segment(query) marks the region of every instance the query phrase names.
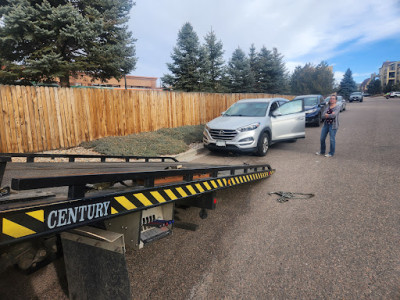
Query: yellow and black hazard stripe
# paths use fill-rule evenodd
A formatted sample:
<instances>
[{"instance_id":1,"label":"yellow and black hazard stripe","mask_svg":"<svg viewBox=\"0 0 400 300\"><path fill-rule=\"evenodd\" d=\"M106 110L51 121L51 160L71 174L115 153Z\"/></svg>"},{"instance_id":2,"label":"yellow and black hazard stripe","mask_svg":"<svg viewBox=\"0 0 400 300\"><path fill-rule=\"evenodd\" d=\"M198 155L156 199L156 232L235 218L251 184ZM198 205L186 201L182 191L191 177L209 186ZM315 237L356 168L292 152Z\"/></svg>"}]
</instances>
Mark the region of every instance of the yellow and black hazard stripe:
<instances>
[{"instance_id":1,"label":"yellow and black hazard stripe","mask_svg":"<svg viewBox=\"0 0 400 300\"><path fill-rule=\"evenodd\" d=\"M191 182L158 187L148 188L141 190L129 192L124 192L119 195L95 197L69 201L64 203L56 203L41 207L17 211L12 211L5 213L0 213L0 244L9 243L19 239L32 237L61 231L69 229L135 211L141 210L171 202L200 195L206 193L233 186L263 179L273 174L275 170L265 170L257 172L203 180L199 180Z\"/></svg>"},{"instance_id":2,"label":"yellow and black hazard stripe","mask_svg":"<svg viewBox=\"0 0 400 300\"><path fill-rule=\"evenodd\" d=\"M3 235L9 236L15 239L35 234L44 230L44 210L40 209L17 214L9 214L1 219L2 222L1 227Z\"/></svg>"}]
</instances>

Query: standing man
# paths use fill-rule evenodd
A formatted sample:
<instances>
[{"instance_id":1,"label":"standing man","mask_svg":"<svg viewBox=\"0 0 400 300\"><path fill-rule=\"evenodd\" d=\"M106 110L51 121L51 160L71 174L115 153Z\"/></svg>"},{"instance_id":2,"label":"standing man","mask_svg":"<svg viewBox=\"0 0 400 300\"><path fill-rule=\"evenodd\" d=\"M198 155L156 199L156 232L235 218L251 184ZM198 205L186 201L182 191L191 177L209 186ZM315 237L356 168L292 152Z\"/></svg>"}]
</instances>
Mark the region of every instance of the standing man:
<instances>
[{"instance_id":1,"label":"standing man","mask_svg":"<svg viewBox=\"0 0 400 300\"><path fill-rule=\"evenodd\" d=\"M335 150L335 138L339 125L339 119L340 107L336 105L337 100L337 96L333 93L330 97L329 103L326 107L324 111L325 119L324 124L321 131L320 144L320 151L315 154L319 155L323 155L326 157L330 157L334 156ZM325 141L328 134L329 132L330 139L330 150L328 154L326 154L326 145Z\"/></svg>"}]
</instances>

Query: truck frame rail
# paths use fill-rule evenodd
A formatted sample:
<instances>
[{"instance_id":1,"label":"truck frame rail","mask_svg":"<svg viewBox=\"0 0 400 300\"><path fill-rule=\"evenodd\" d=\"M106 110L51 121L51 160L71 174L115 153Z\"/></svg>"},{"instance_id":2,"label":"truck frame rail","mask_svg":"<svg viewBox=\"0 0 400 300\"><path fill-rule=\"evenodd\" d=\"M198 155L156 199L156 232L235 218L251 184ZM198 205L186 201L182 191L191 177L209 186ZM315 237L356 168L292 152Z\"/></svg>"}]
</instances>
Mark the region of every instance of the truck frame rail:
<instances>
[{"instance_id":1,"label":"truck frame rail","mask_svg":"<svg viewBox=\"0 0 400 300\"><path fill-rule=\"evenodd\" d=\"M173 157L169 163L163 156L160 162L151 162L152 157L140 157L145 162L130 162L137 156L123 157L110 156L106 158L119 158L125 160L125 163L107 162L102 157L86 155L38 155L0 154L0 189L4 174L7 183L11 185L11 194L0 197L0 246L12 244L29 239L51 235L72 229L160 206L197 197L223 189L267 178L275 172L269 164L247 165L209 165L178 162ZM61 157L69 159L67 163L32 163L36 157ZM101 163L78 163L75 158L100 158ZM10 162L12 157L24 157L31 163L22 163ZM96 185L109 184L104 188L96 188ZM7 177L7 172L12 173Z\"/></svg>"}]
</instances>

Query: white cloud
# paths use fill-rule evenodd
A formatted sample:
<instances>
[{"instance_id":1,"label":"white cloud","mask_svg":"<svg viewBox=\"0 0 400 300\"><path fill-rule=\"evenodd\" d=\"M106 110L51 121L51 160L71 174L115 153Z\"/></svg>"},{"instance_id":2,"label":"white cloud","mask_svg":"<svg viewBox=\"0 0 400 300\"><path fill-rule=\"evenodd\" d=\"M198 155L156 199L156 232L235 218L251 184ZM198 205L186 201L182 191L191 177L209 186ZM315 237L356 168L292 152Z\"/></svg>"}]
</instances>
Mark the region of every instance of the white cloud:
<instances>
[{"instance_id":1,"label":"white cloud","mask_svg":"<svg viewBox=\"0 0 400 300\"><path fill-rule=\"evenodd\" d=\"M336 71L335 70L334 75L335 84L338 84L336 85L340 84L341 80L342 80L345 73L346 72Z\"/></svg>"},{"instance_id":2,"label":"white cloud","mask_svg":"<svg viewBox=\"0 0 400 300\"><path fill-rule=\"evenodd\" d=\"M226 60L228 60L235 48L239 46L247 52L253 42L258 50L264 45L269 49L276 46L279 52L284 55L289 71L299 61L304 61L316 64L323 60L327 60L341 53L345 53L363 45L390 37L398 37L400 33L400 6L398 0L387 0L383 1L369 0L338 0L332 1L310 0L301 0L297 1L287 0L274 1L270 0L208 0L196 1L174 0L136 0L136 5L132 11L132 18L130 26L134 36L138 39L136 46L139 59L137 73L147 76L160 76L167 71L165 64L170 61L170 54L176 43L177 35L179 30L185 22L191 22L201 41L212 28L224 46ZM147 74L149 70L159 69L158 74Z\"/></svg>"}]
</instances>

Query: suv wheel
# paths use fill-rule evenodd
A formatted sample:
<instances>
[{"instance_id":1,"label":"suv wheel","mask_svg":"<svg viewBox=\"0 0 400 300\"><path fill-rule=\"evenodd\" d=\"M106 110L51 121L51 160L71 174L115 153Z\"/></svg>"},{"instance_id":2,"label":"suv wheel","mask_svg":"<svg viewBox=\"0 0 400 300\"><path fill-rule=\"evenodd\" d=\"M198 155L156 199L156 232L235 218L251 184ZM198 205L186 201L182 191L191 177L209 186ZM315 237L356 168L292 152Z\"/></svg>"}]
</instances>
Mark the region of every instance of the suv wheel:
<instances>
[{"instance_id":1,"label":"suv wheel","mask_svg":"<svg viewBox=\"0 0 400 300\"><path fill-rule=\"evenodd\" d=\"M267 154L269 147L269 138L267 133L263 132L260 136L258 141L257 148L257 155L261 156L265 156Z\"/></svg>"}]
</instances>

